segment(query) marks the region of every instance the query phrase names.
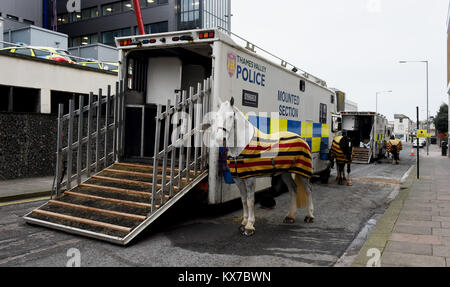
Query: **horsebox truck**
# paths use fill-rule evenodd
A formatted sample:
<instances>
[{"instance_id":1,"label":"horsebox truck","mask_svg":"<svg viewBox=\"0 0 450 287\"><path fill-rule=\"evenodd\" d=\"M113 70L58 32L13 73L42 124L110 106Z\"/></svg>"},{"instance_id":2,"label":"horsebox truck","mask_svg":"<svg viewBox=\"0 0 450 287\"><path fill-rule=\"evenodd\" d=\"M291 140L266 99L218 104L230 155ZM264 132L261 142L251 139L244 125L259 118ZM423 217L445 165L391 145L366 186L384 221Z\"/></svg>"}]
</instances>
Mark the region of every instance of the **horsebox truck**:
<instances>
[{"instance_id":1,"label":"horsebox truck","mask_svg":"<svg viewBox=\"0 0 450 287\"><path fill-rule=\"evenodd\" d=\"M240 46L228 33L217 30L198 30L117 38L116 43L120 51L120 59L121 67L119 77L125 81L144 81L141 90L127 89L126 96L127 114L132 113L137 106L147 106L154 118L158 104L166 105L169 98L173 104L177 99L175 91L186 91L209 78L212 82L208 111L214 111L220 102L229 100L234 97L237 108L247 115L250 122L264 133L272 133L280 131L290 131L298 134L307 141L313 153L313 173L325 177L329 176L329 166L326 154L333 139L332 122L332 114L337 112L334 92L328 88L323 80L303 72L295 66L288 68L288 63L267 53L241 38L235 38L244 42L244 46ZM223 203L241 196L235 185L225 184L222 178L218 177L218 149L209 149L209 176L208 180L209 190L209 204ZM271 183L270 178L259 178L257 182L257 190L267 189ZM149 147L149 156L153 156L152 135L149 134L150 143L142 142ZM137 61L146 68L133 70ZM129 143L137 145L135 150L139 150L141 142ZM125 157L142 155L125 153Z\"/></svg>"},{"instance_id":2,"label":"horsebox truck","mask_svg":"<svg viewBox=\"0 0 450 287\"><path fill-rule=\"evenodd\" d=\"M207 147L208 132L202 129L202 125L221 103L234 97L235 106L244 113L249 121L265 134L287 131L299 134L310 146L313 156L313 173L327 182L330 172L328 154L337 125L334 121L338 118L335 93L327 87L326 82L271 54L244 39L218 29L208 29L133 36L115 38L119 52L119 83L107 92L107 98L99 96L97 102L89 100L89 104L80 112L71 102L68 115L62 115L64 107L60 106L58 140L65 134L62 128L69 122L69 135L58 142L57 163L56 199L27 215L25 219L29 222L101 239L120 244L126 244L193 188L203 190L207 204L221 204L241 197L236 184L226 184L223 175L224 164L219 157L220 148ZM79 113L87 113L88 132L82 131L84 117L79 117L79 136L88 136L73 144L74 131L70 130ZM257 178L256 191L262 191L276 184L276 179ZM67 158L69 167L77 164L75 169L67 168L67 181L60 180L63 158ZM82 148L97 146L96 150L87 149L88 167L84 165ZM109 220L105 213L114 217L126 217L128 221L122 220ZM113 149L111 153L105 149L112 140ZM77 160L71 157L77 148ZM101 116L106 114L106 125ZM89 199L87 208L83 202ZM82 181L84 174L89 179ZM91 118L96 115L97 123ZM92 167L96 171L92 177Z\"/></svg>"},{"instance_id":3,"label":"horsebox truck","mask_svg":"<svg viewBox=\"0 0 450 287\"><path fill-rule=\"evenodd\" d=\"M391 135L391 131L388 127L388 122L386 117L380 114L373 112L355 112L340 112L342 121L342 130L343 134L351 138L353 149L352 162L357 163L369 163L373 160L382 158L386 153L386 143L389 139Z\"/></svg>"}]
</instances>

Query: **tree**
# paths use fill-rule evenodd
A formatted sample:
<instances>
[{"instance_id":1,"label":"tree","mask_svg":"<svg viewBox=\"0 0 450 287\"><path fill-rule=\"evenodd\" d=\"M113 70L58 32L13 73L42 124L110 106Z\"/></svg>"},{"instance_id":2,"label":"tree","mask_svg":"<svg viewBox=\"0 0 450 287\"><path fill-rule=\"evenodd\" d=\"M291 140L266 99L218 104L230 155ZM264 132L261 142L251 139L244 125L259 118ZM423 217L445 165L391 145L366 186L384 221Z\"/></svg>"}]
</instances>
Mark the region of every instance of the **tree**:
<instances>
[{"instance_id":1,"label":"tree","mask_svg":"<svg viewBox=\"0 0 450 287\"><path fill-rule=\"evenodd\" d=\"M448 105L444 103L440 106L440 107L439 111L434 119L434 123L436 128L439 132L444 134L448 132Z\"/></svg>"}]
</instances>

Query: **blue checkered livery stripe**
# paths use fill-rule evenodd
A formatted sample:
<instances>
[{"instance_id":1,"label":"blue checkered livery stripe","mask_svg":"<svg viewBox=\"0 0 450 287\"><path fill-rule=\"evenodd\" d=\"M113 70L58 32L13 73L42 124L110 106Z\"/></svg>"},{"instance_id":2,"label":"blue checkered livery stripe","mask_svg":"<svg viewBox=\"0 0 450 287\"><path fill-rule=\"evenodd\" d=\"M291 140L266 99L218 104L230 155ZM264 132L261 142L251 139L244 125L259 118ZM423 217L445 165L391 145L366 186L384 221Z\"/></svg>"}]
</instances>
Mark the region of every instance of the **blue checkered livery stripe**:
<instances>
[{"instance_id":1,"label":"blue checkered livery stripe","mask_svg":"<svg viewBox=\"0 0 450 287\"><path fill-rule=\"evenodd\" d=\"M247 116L248 120L263 133L270 134L285 131L293 132L299 135L307 142L313 153L323 153L328 152L330 144L330 127L328 124L312 123L301 121L297 121L282 119L254 116Z\"/></svg>"}]
</instances>

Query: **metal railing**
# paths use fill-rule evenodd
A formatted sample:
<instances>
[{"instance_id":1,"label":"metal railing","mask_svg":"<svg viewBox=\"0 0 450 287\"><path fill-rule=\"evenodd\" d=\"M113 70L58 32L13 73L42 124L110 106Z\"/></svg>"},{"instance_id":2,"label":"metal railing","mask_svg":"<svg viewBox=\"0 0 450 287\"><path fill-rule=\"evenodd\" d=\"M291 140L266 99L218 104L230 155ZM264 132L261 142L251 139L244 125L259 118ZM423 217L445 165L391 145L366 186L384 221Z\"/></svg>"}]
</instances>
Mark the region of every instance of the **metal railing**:
<instances>
[{"instance_id":1,"label":"metal railing","mask_svg":"<svg viewBox=\"0 0 450 287\"><path fill-rule=\"evenodd\" d=\"M59 104L58 111L58 130L56 160L56 169L54 182L51 195L51 199L55 194L59 197L63 188L67 190L71 190L73 181L76 181L76 185L81 184L82 176L86 175L89 178L93 172L99 172L104 168L118 160L120 151L122 151L123 141L119 140L123 137L124 121L124 82L116 83L115 94L113 94L109 85L105 96L101 88L95 97L93 91L89 94L87 106L84 103L84 96L79 97L78 109L75 110L75 102L71 99L69 102L69 113L63 116L64 108L64 104ZM63 179L66 172L66 180Z\"/></svg>"},{"instance_id":2,"label":"metal railing","mask_svg":"<svg viewBox=\"0 0 450 287\"><path fill-rule=\"evenodd\" d=\"M153 162L153 176L151 206L152 213L159 206L163 206L165 198L172 198L176 192L180 192L199 176L205 172L207 167L207 148L202 138L201 125L206 115L210 110L211 79L210 78L203 81L203 86L200 82L195 93L192 86L187 93L181 90L181 95L177 95L176 103L173 106L169 99L166 106L160 105L157 106L156 126L155 135L155 146ZM175 134L170 135L170 124L173 124L173 129ZM161 136L163 136L163 143L160 147L161 141ZM160 184L158 184L158 179L161 179Z\"/></svg>"}]
</instances>

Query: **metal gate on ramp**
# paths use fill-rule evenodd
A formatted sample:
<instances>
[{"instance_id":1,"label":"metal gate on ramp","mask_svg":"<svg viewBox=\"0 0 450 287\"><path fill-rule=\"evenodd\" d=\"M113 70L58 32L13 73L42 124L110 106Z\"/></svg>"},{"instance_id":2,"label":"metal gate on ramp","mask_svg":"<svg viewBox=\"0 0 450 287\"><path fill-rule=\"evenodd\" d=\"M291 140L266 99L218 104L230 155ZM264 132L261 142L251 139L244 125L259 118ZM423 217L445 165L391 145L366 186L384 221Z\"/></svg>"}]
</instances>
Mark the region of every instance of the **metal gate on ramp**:
<instances>
[{"instance_id":1,"label":"metal gate on ramp","mask_svg":"<svg viewBox=\"0 0 450 287\"><path fill-rule=\"evenodd\" d=\"M69 114L63 116L64 106L60 104L58 115L58 131L55 182L50 201L24 216L26 222L123 245L128 243L182 197L208 176L208 150L202 139L200 124L209 111L212 80L207 78L195 88L190 87L189 91L184 91L174 104L168 101L166 106L158 105L156 119L154 156L152 160L153 164L146 164L120 161L124 148L125 109L124 88L123 82L116 84L115 95L109 86L105 97L100 89L97 96L90 92L88 103L84 106L84 98L80 96L77 110L73 99L69 103ZM170 124L179 132L172 135L169 131Z\"/></svg>"}]
</instances>

